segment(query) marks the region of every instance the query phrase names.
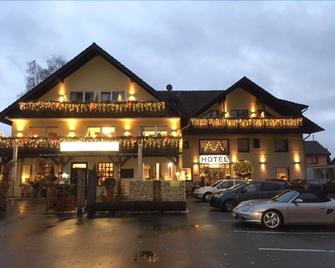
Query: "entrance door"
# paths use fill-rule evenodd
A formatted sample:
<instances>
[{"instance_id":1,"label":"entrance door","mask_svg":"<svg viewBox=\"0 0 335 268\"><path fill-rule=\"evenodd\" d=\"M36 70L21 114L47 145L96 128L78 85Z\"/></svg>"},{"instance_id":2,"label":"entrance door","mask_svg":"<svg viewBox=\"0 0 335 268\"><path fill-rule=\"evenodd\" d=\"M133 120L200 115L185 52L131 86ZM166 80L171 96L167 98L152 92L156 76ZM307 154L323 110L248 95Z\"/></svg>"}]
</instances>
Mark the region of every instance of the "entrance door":
<instances>
[{"instance_id":1,"label":"entrance door","mask_svg":"<svg viewBox=\"0 0 335 268\"><path fill-rule=\"evenodd\" d=\"M87 163L72 163L71 168L71 183L75 184L76 190L77 207L77 211L78 213L82 213L85 206L86 195L87 183Z\"/></svg>"}]
</instances>

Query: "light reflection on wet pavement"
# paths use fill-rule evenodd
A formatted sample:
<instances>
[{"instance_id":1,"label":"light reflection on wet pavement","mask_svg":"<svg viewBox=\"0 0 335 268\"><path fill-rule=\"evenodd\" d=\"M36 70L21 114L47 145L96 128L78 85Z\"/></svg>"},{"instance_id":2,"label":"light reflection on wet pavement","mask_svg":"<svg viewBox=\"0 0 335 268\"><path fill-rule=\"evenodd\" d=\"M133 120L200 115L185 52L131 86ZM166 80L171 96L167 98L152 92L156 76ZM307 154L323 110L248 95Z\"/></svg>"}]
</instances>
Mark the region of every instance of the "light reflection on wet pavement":
<instances>
[{"instance_id":1,"label":"light reflection on wet pavement","mask_svg":"<svg viewBox=\"0 0 335 268\"><path fill-rule=\"evenodd\" d=\"M259 267L283 267L287 256L274 253L260 253L257 248L267 246L282 246L295 245L301 247L332 247L335 236L318 238L299 236L287 237L247 233L234 233L235 229L252 230L252 228L234 223L229 214L216 211L209 208L208 204L197 202L191 199L189 203L190 214L118 214L114 217L98 217L90 220L84 216L68 215L59 216L45 213L45 206L43 202L19 201L9 208L8 215L0 220L0 267L35 267L131 267L247 267L251 265ZM293 265L297 267L325 267L335 261L335 256L328 256L320 261L316 257L305 256Z\"/></svg>"}]
</instances>

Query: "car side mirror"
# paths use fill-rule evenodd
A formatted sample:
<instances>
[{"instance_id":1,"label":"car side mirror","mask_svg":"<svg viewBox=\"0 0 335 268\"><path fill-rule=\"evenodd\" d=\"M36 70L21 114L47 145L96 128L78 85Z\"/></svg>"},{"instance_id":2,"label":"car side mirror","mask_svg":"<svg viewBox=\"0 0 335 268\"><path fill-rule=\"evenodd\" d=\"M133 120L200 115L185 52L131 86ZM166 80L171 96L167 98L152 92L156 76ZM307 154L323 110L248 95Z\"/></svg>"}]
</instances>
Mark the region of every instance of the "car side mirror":
<instances>
[{"instance_id":1,"label":"car side mirror","mask_svg":"<svg viewBox=\"0 0 335 268\"><path fill-rule=\"evenodd\" d=\"M303 200L299 198L298 198L294 200L295 205L296 204L303 203Z\"/></svg>"}]
</instances>

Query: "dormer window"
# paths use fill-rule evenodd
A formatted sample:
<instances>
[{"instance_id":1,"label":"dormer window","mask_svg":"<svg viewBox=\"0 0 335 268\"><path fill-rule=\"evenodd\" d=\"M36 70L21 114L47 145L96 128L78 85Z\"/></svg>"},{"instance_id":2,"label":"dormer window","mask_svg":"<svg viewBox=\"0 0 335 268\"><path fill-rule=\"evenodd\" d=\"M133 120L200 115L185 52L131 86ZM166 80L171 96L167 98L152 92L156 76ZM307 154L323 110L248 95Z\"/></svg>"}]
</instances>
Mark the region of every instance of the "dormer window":
<instances>
[{"instance_id":1,"label":"dormer window","mask_svg":"<svg viewBox=\"0 0 335 268\"><path fill-rule=\"evenodd\" d=\"M116 102L120 102L125 101L125 92L123 91L113 91L112 94L112 101Z\"/></svg>"},{"instance_id":2,"label":"dormer window","mask_svg":"<svg viewBox=\"0 0 335 268\"><path fill-rule=\"evenodd\" d=\"M246 109L233 109L235 110L231 110L231 117L234 118L248 118L249 116L249 111Z\"/></svg>"},{"instance_id":3,"label":"dormer window","mask_svg":"<svg viewBox=\"0 0 335 268\"><path fill-rule=\"evenodd\" d=\"M204 118L218 118L219 116L219 110L209 110L204 116Z\"/></svg>"},{"instance_id":4,"label":"dormer window","mask_svg":"<svg viewBox=\"0 0 335 268\"><path fill-rule=\"evenodd\" d=\"M101 101L104 102L121 102L125 101L125 92L123 91L105 91L101 92Z\"/></svg>"}]
</instances>

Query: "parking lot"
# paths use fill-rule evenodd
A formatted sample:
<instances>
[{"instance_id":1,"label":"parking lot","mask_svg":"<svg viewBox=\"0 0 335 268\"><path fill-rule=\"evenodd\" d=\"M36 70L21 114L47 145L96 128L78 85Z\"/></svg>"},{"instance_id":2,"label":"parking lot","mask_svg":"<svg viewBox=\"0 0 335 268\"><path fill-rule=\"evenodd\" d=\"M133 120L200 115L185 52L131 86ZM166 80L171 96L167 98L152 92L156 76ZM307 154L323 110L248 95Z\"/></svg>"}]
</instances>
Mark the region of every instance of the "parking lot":
<instances>
[{"instance_id":1,"label":"parking lot","mask_svg":"<svg viewBox=\"0 0 335 268\"><path fill-rule=\"evenodd\" d=\"M208 204L190 198L188 200L189 214L121 214L114 217L99 217L89 220L85 216L78 218L74 215L59 217L52 214L45 214L43 203L23 201L16 202L15 206L10 206L8 216L0 220L0 267L253 267L333 267L335 262L335 227L286 227L277 232L266 230L259 226L253 226L237 223L229 214L210 208Z\"/></svg>"}]
</instances>

